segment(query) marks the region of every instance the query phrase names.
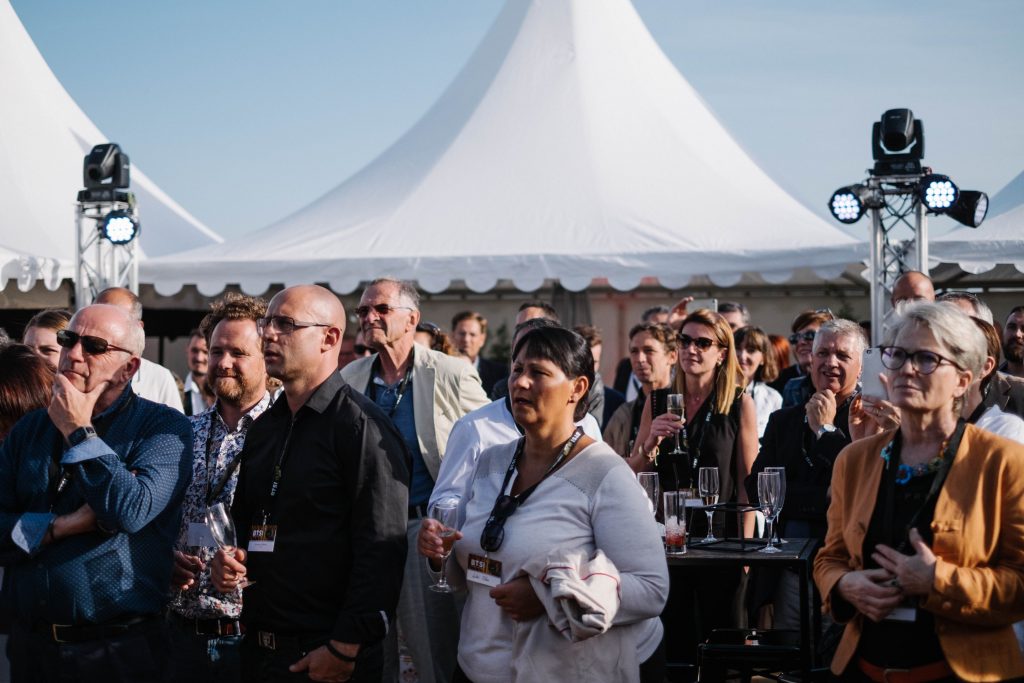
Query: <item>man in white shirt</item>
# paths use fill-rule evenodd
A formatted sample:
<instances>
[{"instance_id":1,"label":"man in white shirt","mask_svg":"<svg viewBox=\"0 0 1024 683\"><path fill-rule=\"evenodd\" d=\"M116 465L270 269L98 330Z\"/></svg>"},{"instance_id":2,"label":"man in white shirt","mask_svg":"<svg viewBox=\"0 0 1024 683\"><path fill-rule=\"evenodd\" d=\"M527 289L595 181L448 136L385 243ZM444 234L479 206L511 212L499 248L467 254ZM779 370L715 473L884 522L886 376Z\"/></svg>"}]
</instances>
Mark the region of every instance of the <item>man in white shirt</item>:
<instances>
[{"instance_id":1,"label":"man in white shirt","mask_svg":"<svg viewBox=\"0 0 1024 683\"><path fill-rule=\"evenodd\" d=\"M208 368L208 350L206 340L197 328L192 331L188 344L186 358L189 371L184 382L184 406L185 414L190 416L202 414L212 403L212 395L205 387Z\"/></svg>"},{"instance_id":2,"label":"man in white shirt","mask_svg":"<svg viewBox=\"0 0 1024 683\"><path fill-rule=\"evenodd\" d=\"M155 402L164 404L179 411L184 412L182 400L172 373L167 368L140 357L141 365L131 381L133 391L139 396ZM94 303L114 305L127 312L132 321L143 328L141 300L127 288L113 287L104 290L98 295Z\"/></svg>"}]
</instances>

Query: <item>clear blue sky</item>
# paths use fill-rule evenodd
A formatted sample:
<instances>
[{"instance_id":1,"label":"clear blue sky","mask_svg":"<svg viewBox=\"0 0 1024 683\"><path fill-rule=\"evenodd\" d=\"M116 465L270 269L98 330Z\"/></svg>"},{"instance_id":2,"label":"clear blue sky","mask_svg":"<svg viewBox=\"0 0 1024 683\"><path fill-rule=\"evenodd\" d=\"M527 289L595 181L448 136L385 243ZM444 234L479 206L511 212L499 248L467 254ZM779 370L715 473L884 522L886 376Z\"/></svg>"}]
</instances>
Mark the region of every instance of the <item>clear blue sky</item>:
<instances>
[{"instance_id":1,"label":"clear blue sky","mask_svg":"<svg viewBox=\"0 0 1024 683\"><path fill-rule=\"evenodd\" d=\"M309 203L369 162L420 117L454 77L500 10L501 0L360 1L324 0L178 0L158 3L123 0L12 0L13 6L57 77L91 119L167 192L210 227L228 237L259 228ZM834 188L860 180L870 164L870 125L887 108L908 106L926 123L926 162L964 187L995 193L1024 168L1024 3L1019 0L822 2L817 0L636 0L637 9L663 50L755 160L786 189L817 213L827 215L825 204ZM861 221L854 234L866 235L867 221Z\"/></svg>"}]
</instances>

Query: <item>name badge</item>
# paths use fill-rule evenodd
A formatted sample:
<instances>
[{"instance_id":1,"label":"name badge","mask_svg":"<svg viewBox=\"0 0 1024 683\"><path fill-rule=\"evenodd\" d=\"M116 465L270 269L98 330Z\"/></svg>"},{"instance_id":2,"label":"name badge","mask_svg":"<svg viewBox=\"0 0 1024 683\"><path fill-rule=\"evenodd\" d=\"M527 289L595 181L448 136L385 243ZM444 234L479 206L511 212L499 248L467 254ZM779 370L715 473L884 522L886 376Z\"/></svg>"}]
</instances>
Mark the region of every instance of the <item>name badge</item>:
<instances>
[{"instance_id":1,"label":"name badge","mask_svg":"<svg viewBox=\"0 0 1024 683\"><path fill-rule=\"evenodd\" d=\"M905 622L914 623L917 618L917 610L915 607L905 606L900 606L893 609L882 621Z\"/></svg>"},{"instance_id":2,"label":"name badge","mask_svg":"<svg viewBox=\"0 0 1024 683\"><path fill-rule=\"evenodd\" d=\"M251 526L250 539L247 548L249 552L273 552L275 544L277 529L277 525L265 524Z\"/></svg>"},{"instance_id":3,"label":"name badge","mask_svg":"<svg viewBox=\"0 0 1024 683\"><path fill-rule=\"evenodd\" d=\"M468 581L490 587L496 587L502 583L501 576L501 572L502 562L477 555L470 554L468 560L466 578Z\"/></svg>"},{"instance_id":4,"label":"name badge","mask_svg":"<svg viewBox=\"0 0 1024 683\"><path fill-rule=\"evenodd\" d=\"M195 547L216 548L217 544L211 533L207 524L201 523L193 522L189 524L187 534L187 545Z\"/></svg>"}]
</instances>

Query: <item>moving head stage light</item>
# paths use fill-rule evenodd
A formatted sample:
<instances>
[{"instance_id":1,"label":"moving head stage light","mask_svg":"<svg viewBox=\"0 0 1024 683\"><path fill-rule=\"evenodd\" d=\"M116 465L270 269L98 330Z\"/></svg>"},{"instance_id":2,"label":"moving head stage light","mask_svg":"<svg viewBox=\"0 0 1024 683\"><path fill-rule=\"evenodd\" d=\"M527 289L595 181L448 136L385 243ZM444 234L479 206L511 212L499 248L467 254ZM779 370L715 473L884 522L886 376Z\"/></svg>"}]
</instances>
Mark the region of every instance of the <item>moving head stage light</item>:
<instances>
[{"instance_id":1,"label":"moving head stage light","mask_svg":"<svg viewBox=\"0 0 1024 683\"><path fill-rule=\"evenodd\" d=\"M914 118L913 112L909 109L890 109L883 114L880 121L874 123L872 131L872 152L875 163L873 174L878 175L916 174L921 172L921 161L924 157L924 132L923 121Z\"/></svg>"}]
</instances>

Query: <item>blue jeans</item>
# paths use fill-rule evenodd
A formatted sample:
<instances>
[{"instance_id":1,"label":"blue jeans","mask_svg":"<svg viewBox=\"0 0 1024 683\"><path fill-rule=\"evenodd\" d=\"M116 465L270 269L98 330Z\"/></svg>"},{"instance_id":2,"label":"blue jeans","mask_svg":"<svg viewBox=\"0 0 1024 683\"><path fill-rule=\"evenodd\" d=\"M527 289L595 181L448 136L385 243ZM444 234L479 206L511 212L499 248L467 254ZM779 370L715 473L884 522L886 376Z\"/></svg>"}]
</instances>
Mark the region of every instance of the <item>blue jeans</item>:
<instances>
[{"instance_id":1,"label":"blue jeans","mask_svg":"<svg viewBox=\"0 0 1024 683\"><path fill-rule=\"evenodd\" d=\"M170 640L174 657L172 679L192 683L238 683L241 679L241 656L240 651L243 635L221 636L201 636L189 631L183 622L172 619L169 623Z\"/></svg>"}]
</instances>

